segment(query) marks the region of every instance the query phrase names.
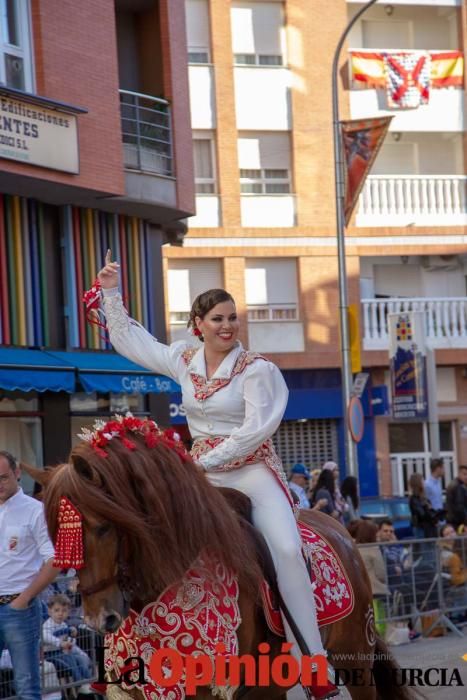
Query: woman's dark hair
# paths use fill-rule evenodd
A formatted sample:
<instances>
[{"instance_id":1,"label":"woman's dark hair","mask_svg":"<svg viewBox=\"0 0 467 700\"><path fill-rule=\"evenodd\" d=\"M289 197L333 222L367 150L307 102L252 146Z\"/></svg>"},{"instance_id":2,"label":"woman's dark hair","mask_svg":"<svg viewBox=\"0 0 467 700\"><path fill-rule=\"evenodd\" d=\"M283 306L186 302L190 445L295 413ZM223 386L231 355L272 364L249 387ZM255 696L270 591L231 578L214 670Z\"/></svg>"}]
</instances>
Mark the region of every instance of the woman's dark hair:
<instances>
[{"instance_id":1,"label":"woman's dark hair","mask_svg":"<svg viewBox=\"0 0 467 700\"><path fill-rule=\"evenodd\" d=\"M341 493L344 498L350 497L352 503L354 508L358 509L359 505L359 501L357 485L357 481L356 477L352 476L347 476L343 481L341 485Z\"/></svg>"},{"instance_id":2,"label":"woman's dark hair","mask_svg":"<svg viewBox=\"0 0 467 700\"><path fill-rule=\"evenodd\" d=\"M373 521L361 519L356 522L356 525L352 535L356 543L359 544L373 543L377 541L377 533L378 529L377 525Z\"/></svg>"},{"instance_id":3,"label":"woman's dark hair","mask_svg":"<svg viewBox=\"0 0 467 700\"><path fill-rule=\"evenodd\" d=\"M196 297L192 305L188 322L186 327L196 329L195 317L203 319L207 313L213 309L217 304L229 301L235 304L233 297L225 290L221 289L211 289L202 293ZM202 342L203 340L202 334L199 338Z\"/></svg>"},{"instance_id":4,"label":"woman's dark hair","mask_svg":"<svg viewBox=\"0 0 467 700\"><path fill-rule=\"evenodd\" d=\"M321 471L316 484L312 491L311 498L314 503L317 493L320 489L324 489L328 490L332 498L334 498L335 490L335 483L333 474L331 470L326 469Z\"/></svg>"},{"instance_id":5,"label":"woman's dark hair","mask_svg":"<svg viewBox=\"0 0 467 700\"><path fill-rule=\"evenodd\" d=\"M425 489L424 486L424 482L422 474L416 472L411 475L409 481L409 488L414 496L422 499L422 500L426 499Z\"/></svg>"}]
</instances>

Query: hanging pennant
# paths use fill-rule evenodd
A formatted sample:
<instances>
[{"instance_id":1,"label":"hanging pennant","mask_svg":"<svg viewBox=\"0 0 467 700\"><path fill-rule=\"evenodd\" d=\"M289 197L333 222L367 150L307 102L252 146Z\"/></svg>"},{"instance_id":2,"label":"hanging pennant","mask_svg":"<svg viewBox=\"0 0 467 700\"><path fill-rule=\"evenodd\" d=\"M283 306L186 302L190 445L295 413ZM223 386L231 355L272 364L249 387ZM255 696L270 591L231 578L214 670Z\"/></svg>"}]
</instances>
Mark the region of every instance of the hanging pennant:
<instances>
[{"instance_id":1,"label":"hanging pennant","mask_svg":"<svg viewBox=\"0 0 467 700\"><path fill-rule=\"evenodd\" d=\"M351 120L341 122L341 135L345 168L345 199L344 206L345 224L348 225L354 208L367 176L386 136L392 117L377 118L362 120Z\"/></svg>"}]
</instances>

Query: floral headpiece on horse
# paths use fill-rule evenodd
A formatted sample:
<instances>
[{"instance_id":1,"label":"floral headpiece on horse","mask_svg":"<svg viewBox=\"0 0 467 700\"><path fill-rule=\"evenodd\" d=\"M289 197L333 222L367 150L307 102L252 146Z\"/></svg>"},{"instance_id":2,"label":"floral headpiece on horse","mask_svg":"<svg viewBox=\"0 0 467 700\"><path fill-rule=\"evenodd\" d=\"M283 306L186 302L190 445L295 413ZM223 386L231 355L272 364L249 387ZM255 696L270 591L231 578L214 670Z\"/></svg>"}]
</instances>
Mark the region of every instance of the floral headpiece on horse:
<instances>
[{"instance_id":1,"label":"floral headpiece on horse","mask_svg":"<svg viewBox=\"0 0 467 700\"><path fill-rule=\"evenodd\" d=\"M143 437L147 448L154 448L159 444L163 444L176 452L184 460L190 458L178 434L172 429L161 430L155 422L148 418L138 418L127 412L125 416L115 415L113 419L106 422L102 420L96 420L92 430L84 428L78 437L91 445L101 457L107 457L108 453L104 450L111 440L115 438L119 439L128 450L136 450L138 445L130 438L131 434L137 434Z\"/></svg>"},{"instance_id":2,"label":"floral headpiece on horse","mask_svg":"<svg viewBox=\"0 0 467 700\"><path fill-rule=\"evenodd\" d=\"M143 436L147 448L153 448L161 444L176 452L183 461L190 459L189 455L184 446L178 434L173 429L161 430L153 420L146 418L138 418L128 412L125 416L119 415L108 421L99 420L94 423L93 429L84 428L78 437L92 446L98 455L107 459L108 453L104 450L111 440L120 439L123 445L130 450L137 450L137 444L129 437L133 434ZM58 515L58 528L55 549L54 566L61 569L73 568L78 569L84 567L84 558L82 516L79 510L65 497L61 497Z\"/></svg>"}]
</instances>

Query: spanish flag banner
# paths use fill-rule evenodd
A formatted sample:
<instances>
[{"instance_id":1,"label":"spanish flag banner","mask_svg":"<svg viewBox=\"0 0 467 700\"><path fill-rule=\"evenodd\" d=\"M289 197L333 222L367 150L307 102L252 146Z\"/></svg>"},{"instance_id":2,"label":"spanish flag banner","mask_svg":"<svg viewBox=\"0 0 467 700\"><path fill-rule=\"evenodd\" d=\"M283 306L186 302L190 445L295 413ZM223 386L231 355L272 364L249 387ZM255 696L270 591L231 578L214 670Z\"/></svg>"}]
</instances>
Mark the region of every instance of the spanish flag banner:
<instances>
[{"instance_id":1,"label":"spanish flag banner","mask_svg":"<svg viewBox=\"0 0 467 700\"><path fill-rule=\"evenodd\" d=\"M441 53L431 53L431 79L433 88L454 87L463 87L464 73L464 58L462 52L443 52Z\"/></svg>"},{"instance_id":2,"label":"spanish flag banner","mask_svg":"<svg viewBox=\"0 0 467 700\"><path fill-rule=\"evenodd\" d=\"M383 53L351 52L351 58L352 80L364 83L369 87L379 89L385 89L386 84L384 58Z\"/></svg>"},{"instance_id":3,"label":"spanish flag banner","mask_svg":"<svg viewBox=\"0 0 467 700\"><path fill-rule=\"evenodd\" d=\"M359 120L349 120L340 122L345 168L345 189L344 212L346 227L349 222L353 211L368 174L383 142L393 117L387 117Z\"/></svg>"},{"instance_id":4,"label":"spanish flag banner","mask_svg":"<svg viewBox=\"0 0 467 700\"><path fill-rule=\"evenodd\" d=\"M430 78L432 88L463 87L464 73L464 57L462 52L456 51L448 51L444 52L430 52L431 62ZM385 56L390 57L392 52L377 53L373 52L351 52L350 60L352 80L365 84L368 88L386 89ZM399 55L406 52L397 52Z\"/></svg>"}]
</instances>

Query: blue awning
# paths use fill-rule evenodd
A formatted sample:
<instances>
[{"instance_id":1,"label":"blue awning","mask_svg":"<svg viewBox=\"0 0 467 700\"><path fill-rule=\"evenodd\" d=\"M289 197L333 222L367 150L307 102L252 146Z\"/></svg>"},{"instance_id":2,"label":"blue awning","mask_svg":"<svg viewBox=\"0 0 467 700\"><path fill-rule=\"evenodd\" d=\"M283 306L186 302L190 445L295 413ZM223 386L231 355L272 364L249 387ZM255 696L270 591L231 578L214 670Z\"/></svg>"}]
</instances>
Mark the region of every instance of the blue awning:
<instances>
[{"instance_id":1,"label":"blue awning","mask_svg":"<svg viewBox=\"0 0 467 700\"><path fill-rule=\"evenodd\" d=\"M26 392L31 391L43 392L48 391L65 391L71 393L75 391L75 372L67 363L44 351L18 348L0 348L0 387L11 391L18 390Z\"/></svg>"},{"instance_id":2,"label":"blue awning","mask_svg":"<svg viewBox=\"0 0 467 700\"><path fill-rule=\"evenodd\" d=\"M67 364L77 371L79 380L84 389L88 393L96 392L101 393L171 393L180 390L179 385L171 379L162 375L155 374L119 355L109 352L49 351L48 354L59 361Z\"/></svg>"}]
</instances>

